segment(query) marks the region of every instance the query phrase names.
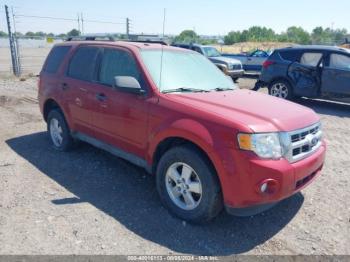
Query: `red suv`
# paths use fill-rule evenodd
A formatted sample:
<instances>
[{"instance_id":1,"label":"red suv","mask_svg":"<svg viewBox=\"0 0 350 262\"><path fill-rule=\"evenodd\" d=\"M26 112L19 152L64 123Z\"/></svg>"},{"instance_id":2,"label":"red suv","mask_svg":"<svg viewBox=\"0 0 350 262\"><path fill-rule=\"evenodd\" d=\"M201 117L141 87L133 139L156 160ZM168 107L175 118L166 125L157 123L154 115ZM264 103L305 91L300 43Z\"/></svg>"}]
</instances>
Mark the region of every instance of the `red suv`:
<instances>
[{"instance_id":1,"label":"red suv","mask_svg":"<svg viewBox=\"0 0 350 262\"><path fill-rule=\"evenodd\" d=\"M87 41L68 41L54 47L50 53L40 75L39 90L40 107L48 128L48 133L55 148L63 152L71 149L77 139L84 141L144 168L150 173L155 174L157 187L162 202L176 216L191 222L203 222L215 217L225 207L230 214L251 215L266 209L275 203L294 194L312 182L319 173L324 163L326 146L322 138L320 119L312 110L299 105L260 93L236 88L233 82L205 57L193 51L151 43Z\"/></svg>"}]
</instances>

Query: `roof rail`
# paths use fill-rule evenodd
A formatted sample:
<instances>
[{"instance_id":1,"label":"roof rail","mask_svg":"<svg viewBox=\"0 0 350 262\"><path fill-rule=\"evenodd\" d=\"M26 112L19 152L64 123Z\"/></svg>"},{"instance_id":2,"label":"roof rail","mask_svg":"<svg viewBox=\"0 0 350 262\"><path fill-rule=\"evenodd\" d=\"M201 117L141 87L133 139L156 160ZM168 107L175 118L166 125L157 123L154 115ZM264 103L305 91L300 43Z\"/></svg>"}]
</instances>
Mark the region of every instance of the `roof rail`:
<instances>
[{"instance_id":1,"label":"roof rail","mask_svg":"<svg viewBox=\"0 0 350 262\"><path fill-rule=\"evenodd\" d=\"M67 38L66 41L115 41L114 37L110 36L96 36L90 35L92 36L76 36Z\"/></svg>"},{"instance_id":2,"label":"roof rail","mask_svg":"<svg viewBox=\"0 0 350 262\"><path fill-rule=\"evenodd\" d=\"M121 41L132 42L139 43L143 43L156 44L167 45L169 44L164 41L158 40L126 40L120 39L122 40L118 40Z\"/></svg>"}]
</instances>

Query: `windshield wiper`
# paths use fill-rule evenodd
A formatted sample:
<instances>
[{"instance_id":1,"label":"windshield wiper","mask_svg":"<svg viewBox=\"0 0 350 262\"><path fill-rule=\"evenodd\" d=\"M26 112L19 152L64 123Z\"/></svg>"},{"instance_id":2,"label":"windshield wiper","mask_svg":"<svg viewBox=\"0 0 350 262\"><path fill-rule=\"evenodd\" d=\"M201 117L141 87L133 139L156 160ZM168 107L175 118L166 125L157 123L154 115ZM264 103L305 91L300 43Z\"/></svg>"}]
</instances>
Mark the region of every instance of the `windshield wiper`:
<instances>
[{"instance_id":1,"label":"windshield wiper","mask_svg":"<svg viewBox=\"0 0 350 262\"><path fill-rule=\"evenodd\" d=\"M217 87L217 88L210 90L213 91L228 91L235 90L235 88L225 88Z\"/></svg>"},{"instance_id":2,"label":"windshield wiper","mask_svg":"<svg viewBox=\"0 0 350 262\"><path fill-rule=\"evenodd\" d=\"M173 89L169 89L162 91L162 93L166 93L183 92L209 92L208 90L202 89L190 88L182 87L180 88Z\"/></svg>"}]
</instances>

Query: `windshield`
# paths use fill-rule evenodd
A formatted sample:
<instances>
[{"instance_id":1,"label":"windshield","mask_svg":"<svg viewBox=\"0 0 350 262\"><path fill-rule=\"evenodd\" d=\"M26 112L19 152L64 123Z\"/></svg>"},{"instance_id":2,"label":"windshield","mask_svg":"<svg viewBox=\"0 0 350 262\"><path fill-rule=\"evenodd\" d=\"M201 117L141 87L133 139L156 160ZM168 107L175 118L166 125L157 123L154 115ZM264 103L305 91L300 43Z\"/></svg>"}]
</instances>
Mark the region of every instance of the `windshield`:
<instances>
[{"instance_id":1,"label":"windshield","mask_svg":"<svg viewBox=\"0 0 350 262\"><path fill-rule=\"evenodd\" d=\"M162 50L141 50L143 61L159 90L163 92L176 89L186 89L210 91L217 89L234 89L235 87L233 82L230 78L226 76L212 63L208 59L202 55L194 52L174 51L164 50L162 55Z\"/></svg>"},{"instance_id":2,"label":"windshield","mask_svg":"<svg viewBox=\"0 0 350 262\"><path fill-rule=\"evenodd\" d=\"M203 49L205 56L210 57L216 57L221 56L221 55L216 48L212 47L204 47L201 49Z\"/></svg>"}]
</instances>

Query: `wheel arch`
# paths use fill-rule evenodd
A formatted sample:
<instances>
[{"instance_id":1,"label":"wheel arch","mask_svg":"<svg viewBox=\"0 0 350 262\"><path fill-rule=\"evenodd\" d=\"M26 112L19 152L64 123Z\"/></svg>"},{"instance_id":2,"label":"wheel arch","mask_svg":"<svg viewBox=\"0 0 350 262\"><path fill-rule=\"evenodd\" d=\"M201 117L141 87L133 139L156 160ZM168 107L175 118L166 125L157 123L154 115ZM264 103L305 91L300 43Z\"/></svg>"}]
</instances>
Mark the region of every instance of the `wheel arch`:
<instances>
[{"instance_id":1,"label":"wheel arch","mask_svg":"<svg viewBox=\"0 0 350 262\"><path fill-rule=\"evenodd\" d=\"M53 109L60 109L62 112L62 110L60 106L57 101L51 98L50 98L46 100L43 107L43 116L45 121L47 121L47 119L49 112Z\"/></svg>"},{"instance_id":2,"label":"wheel arch","mask_svg":"<svg viewBox=\"0 0 350 262\"><path fill-rule=\"evenodd\" d=\"M294 89L293 81L287 76L278 76L280 77L276 77L271 80L268 86L270 88L275 82L280 81L285 81L289 84L293 91Z\"/></svg>"}]
</instances>

